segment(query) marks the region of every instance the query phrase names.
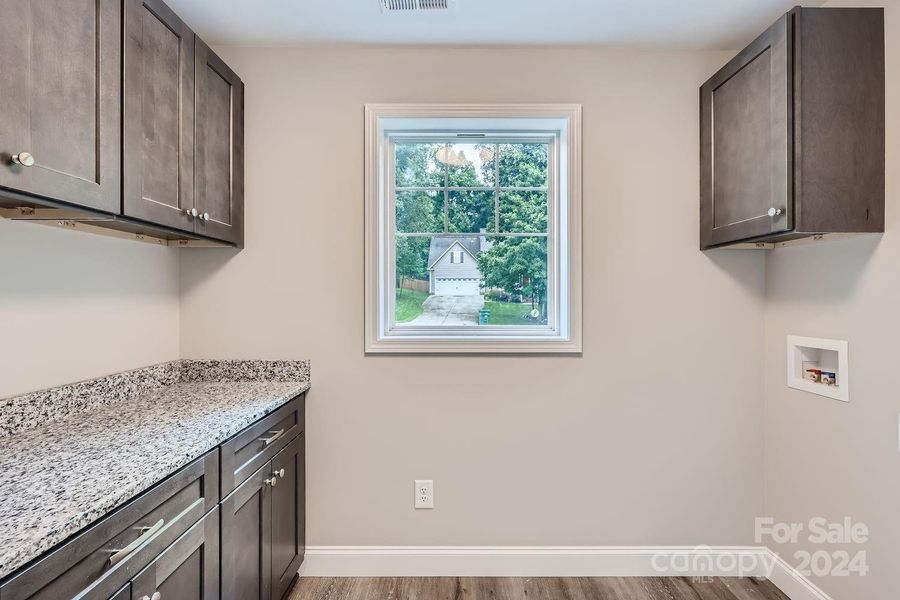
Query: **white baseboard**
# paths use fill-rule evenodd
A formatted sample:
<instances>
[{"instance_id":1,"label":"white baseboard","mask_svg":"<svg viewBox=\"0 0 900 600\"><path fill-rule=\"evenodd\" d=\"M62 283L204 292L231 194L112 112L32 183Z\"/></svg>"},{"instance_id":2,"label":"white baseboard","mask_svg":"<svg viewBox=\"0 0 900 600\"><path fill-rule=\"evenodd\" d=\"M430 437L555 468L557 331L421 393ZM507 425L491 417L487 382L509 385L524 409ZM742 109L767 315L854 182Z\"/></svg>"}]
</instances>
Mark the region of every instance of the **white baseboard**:
<instances>
[{"instance_id":1,"label":"white baseboard","mask_svg":"<svg viewBox=\"0 0 900 600\"><path fill-rule=\"evenodd\" d=\"M773 562L773 568L768 578L773 583L792 600L832 600L832 598L824 592L803 575L798 572L780 557L772 552Z\"/></svg>"},{"instance_id":2,"label":"white baseboard","mask_svg":"<svg viewBox=\"0 0 900 600\"><path fill-rule=\"evenodd\" d=\"M310 577L405 577L438 576L502 577L651 576L726 576L767 577L793 600L830 600L832 599L766 547L637 547L633 546L615 547L477 547L309 546L299 575Z\"/></svg>"},{"instance_id":3,"label":"white baseboard","mask_svg":"<svg viewBox=\"0 0 900 600\"><path fill-rule=\"evenodd\" d=\"M697 576L707 575L736 576L742 572L747 576L764 576L771 560L769 551L762 547L488 547L354 547L316 546L306 548L306 556L301 574L307 576L498 576L653 576L670 575Z\"/></svg>"}]
</instances>

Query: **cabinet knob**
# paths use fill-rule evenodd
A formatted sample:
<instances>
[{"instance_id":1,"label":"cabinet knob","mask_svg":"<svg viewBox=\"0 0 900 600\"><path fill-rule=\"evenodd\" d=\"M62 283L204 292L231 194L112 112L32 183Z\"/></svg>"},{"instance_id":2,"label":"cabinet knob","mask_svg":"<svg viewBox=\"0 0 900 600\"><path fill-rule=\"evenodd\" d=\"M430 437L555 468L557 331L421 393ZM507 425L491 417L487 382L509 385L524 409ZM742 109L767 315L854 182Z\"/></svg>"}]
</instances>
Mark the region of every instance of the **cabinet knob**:
<instances>
[{"instance_id":1,"label":"cabinet knob","mask_svg":"<svg viewBox=\"0 0 900 600\"><path fill-rule=\"evenodd\" d=\"M769 217L775 217L783 214L784 210L780 208L777 208L773 207L768 209L767 213Z\"/></svg>"},{"instance_id":2,"label":"cabinet knob","mask_svg":"<svg viewBox=\"0 0 900 600\"><path fill-rule=\"evenodd\" d=\"M204 221L208 221L210 220L210 216L209 213L205 212L202 214L202 218Z\"/></svg>"},{"instance_id":3,"label":"cabinet knob","mask_svg":"<svg viewBox=\"0 0 900 600\"><path fill-rule=\"evenodd\" d=\"M150 600L161 600L161 593L158 591L157 591L153 593Z\"/></svg>"},{"instance_id":4,"label":"cabinet knob","mask_svg":"<svg viewBox=\"0 0 900 600\"><path fill-rule=\"evenodd\" d=\"M27 152L21 152L11 156L12 163L18 164L25 167L30 167L34 165L35 161L34 156Z\"/></svg>"},{"instance_id":5,"label":"cabinet knob","mask_svg":"<svg viewBox=\"0 0 900 600\"><path fill-rule=\"evenodd\" d=\"M264 482L265 484L274 487L277 483L277 477L273 477L269 479L265 479Z\"/></svg>"},{"instance_id":6,"label":"cabinet knob","mask_svg":"<svg viewBox=\"0 0 900 600\"><path fill-rule=\"evenodd\" d=\"M283 478L285 475L285 470L283 467L282 469L274 471L272 476Z\"/></svg>"},{"instance_id":7,"label":"cabinet knob","mask_svg":"<svg viewBox=\"0 0 900 600\"><path fill-rule=\"evenodd\" d=\"M196 208L192 208L190 209L185 209L184 212L189 218L193 218L197 217L199 213L198 212Z\"/></svg>"}]
</instances>

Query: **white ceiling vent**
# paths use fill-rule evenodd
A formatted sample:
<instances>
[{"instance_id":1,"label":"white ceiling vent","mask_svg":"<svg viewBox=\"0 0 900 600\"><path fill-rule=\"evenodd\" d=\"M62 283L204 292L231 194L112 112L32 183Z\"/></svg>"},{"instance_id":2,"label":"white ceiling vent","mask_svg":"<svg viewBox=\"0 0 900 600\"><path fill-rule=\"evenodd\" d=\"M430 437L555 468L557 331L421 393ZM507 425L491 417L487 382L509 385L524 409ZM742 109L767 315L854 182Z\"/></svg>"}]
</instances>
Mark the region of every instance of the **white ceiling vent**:
<instances>
[{"instance_id":1,"label":"white ceiling vent","mask_svg":"<svg viewBox=\"0 0 900 600\"><path fill-rule=\"evenodd\" d=\"M439 11L449 10L453 4L453 0L381 0L383 11L388 12Z\"/></svg>"}]
</instances>

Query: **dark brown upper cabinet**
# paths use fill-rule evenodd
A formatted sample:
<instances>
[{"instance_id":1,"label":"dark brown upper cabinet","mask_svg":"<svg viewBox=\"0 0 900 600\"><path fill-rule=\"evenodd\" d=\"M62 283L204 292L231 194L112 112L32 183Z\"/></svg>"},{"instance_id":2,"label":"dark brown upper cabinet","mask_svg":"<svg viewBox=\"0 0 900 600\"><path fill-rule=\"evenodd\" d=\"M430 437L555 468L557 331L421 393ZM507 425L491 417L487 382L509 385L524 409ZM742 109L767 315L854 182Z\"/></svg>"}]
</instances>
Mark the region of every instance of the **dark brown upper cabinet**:
<instances>
[{"instance_id":1,"label":"dark brown upper cabinet","mask_svg":"<svg viewBox=\"0 0 900 600\"><path fill-rule=\"evenodd\" d=\"M120 211L121 25L121 0L43 0L36 2L0 0L0 35L4 48L0 55L0 185L4 192L59 200L74 205L114 213Z\"/></svg>"},{"instance_id":2,"label":"dark brown upper cabinet","mask_svg":"<svg viewBox=\"0 0 900 600\"><path fill-rule=\"evenodd\" d=\"M178 229L194 231L194 186L194 55L195 35L183 21L160 0L125 0L124 57L123 210L126 216Z\"/></svg>"},{"instance_id":3,"label":"dark brown upper cabinet","mask_svg":"<svg viewBox=\"0 0 900 600\"><path fill-rule=\"evenodd\" d=\"M201 39L196 38L195 53L195 157L194 202L199 212L195 231L204 235L234 243L239 247L243 245L243 82Z\"/></svg>"},{"instance_id":4,"label":"dark brown upper cabinet","mask_svg":"<svg viewBox=\"0 0 900 600\"><path fill-rule=\"evenodd\" d=\"M796 8L785 15L700 87L700 249L739 243L783 242L822 234L880 232L884 231L885 131L884 34L883 9Z\"/></svg>"},{"instance_id":5,"label":"dark brown upper cabinet","mask_svg":"<svg viewBox=\"0 0 900 600\"><path fill-rule=\"evenodd\" d=\"M0 216L143 240L166 245L243 245L243 82L162 0L0 0L0 37L10 47L0 55L0 211Z\"/></svg>"}]
</instances>

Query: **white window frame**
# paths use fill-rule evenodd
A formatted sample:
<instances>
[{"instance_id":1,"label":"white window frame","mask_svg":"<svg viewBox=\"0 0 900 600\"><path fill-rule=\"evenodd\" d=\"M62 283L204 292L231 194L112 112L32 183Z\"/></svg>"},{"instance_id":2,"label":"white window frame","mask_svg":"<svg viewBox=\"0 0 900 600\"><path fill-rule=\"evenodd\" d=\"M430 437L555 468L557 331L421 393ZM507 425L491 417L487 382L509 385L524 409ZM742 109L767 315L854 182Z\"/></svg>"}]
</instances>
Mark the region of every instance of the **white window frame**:
<instances>
[{"instance_id":1,"label":"white window frame","mask_svg":"<svg viewBox=\"0 0 900 600\"><path fill-rule=\"evenodd\" d=\"M567 104L511 105L437 104L368 104L365 108L365 352L372 353L579 353L582 349L581 137L581 106ZM548 163L548 234L553 243L548 245L548 304L551 308L546 327L528 326L428 327L394 326L394 228L393 179L386 175L392 171L391 136L407 129L411 131L446 129L449 121L453 131L490 131L492 135L525 135L533 131L551 132L558 143Z\"/></svg>"}]
</instances>

